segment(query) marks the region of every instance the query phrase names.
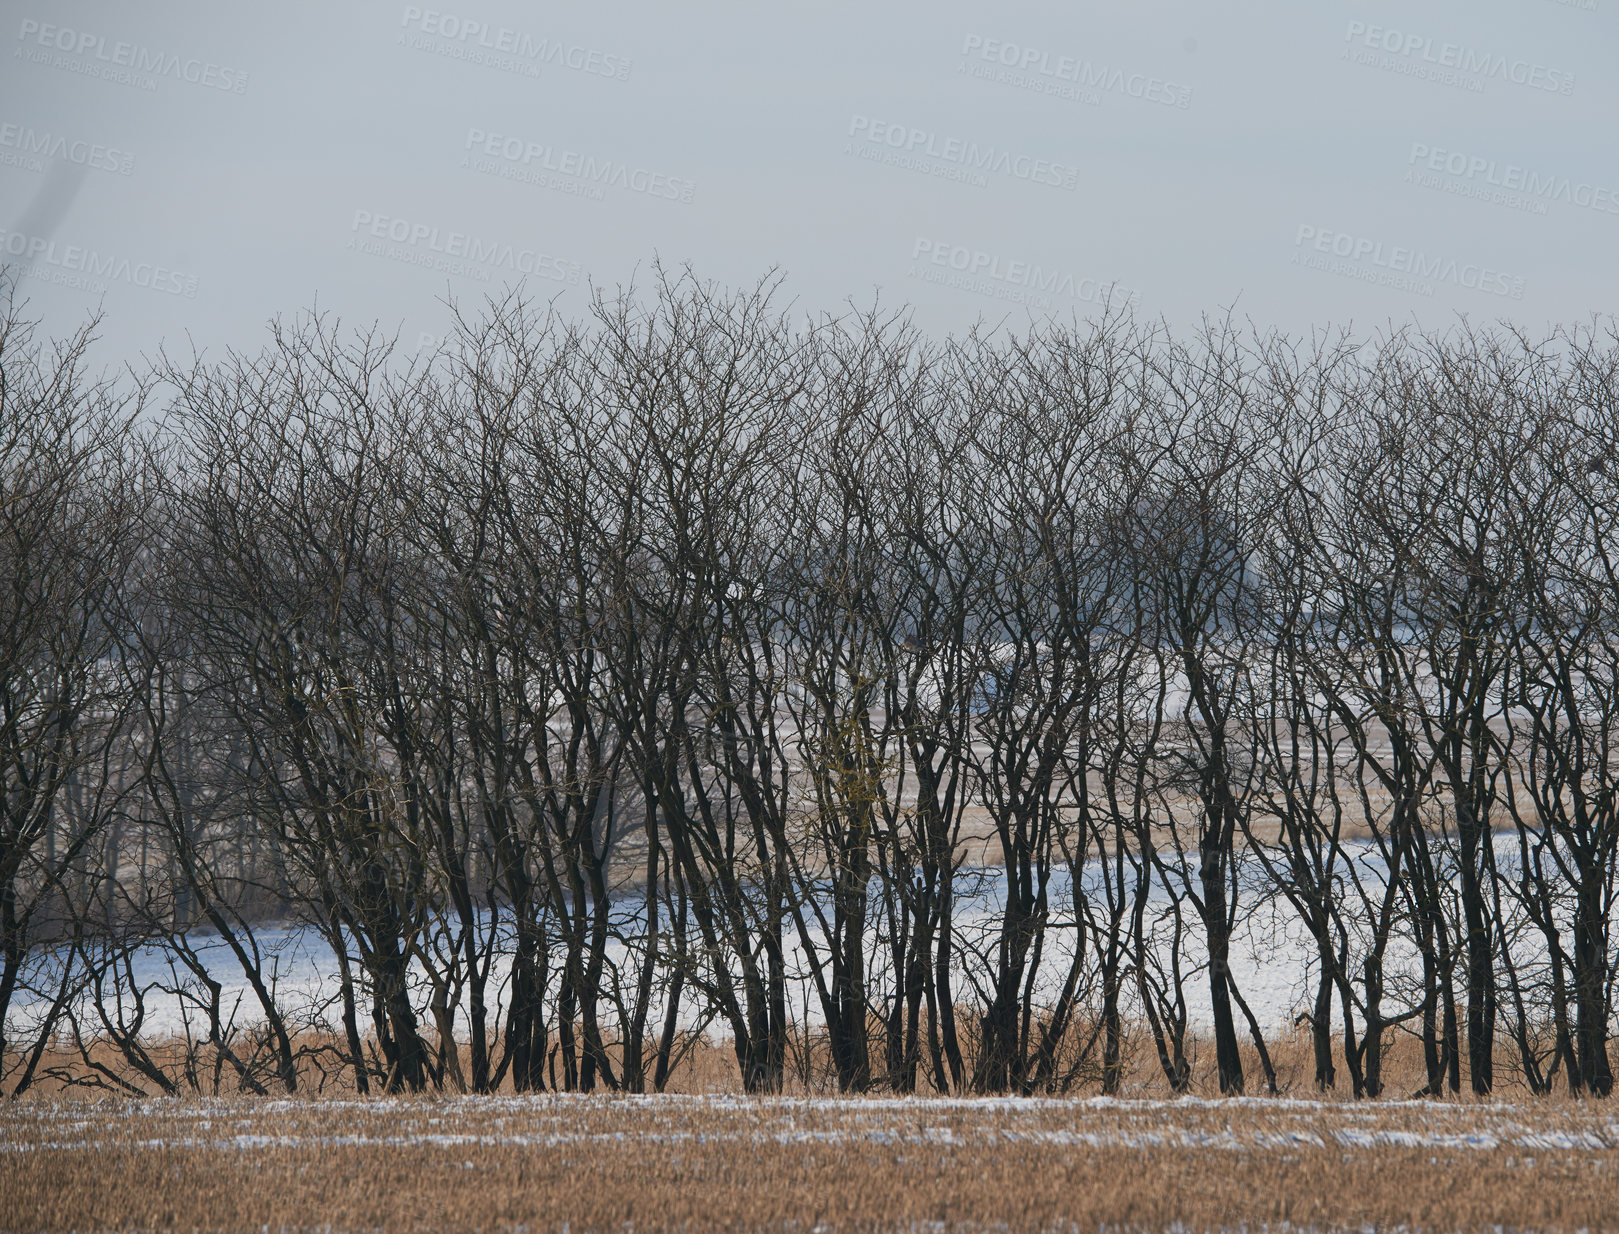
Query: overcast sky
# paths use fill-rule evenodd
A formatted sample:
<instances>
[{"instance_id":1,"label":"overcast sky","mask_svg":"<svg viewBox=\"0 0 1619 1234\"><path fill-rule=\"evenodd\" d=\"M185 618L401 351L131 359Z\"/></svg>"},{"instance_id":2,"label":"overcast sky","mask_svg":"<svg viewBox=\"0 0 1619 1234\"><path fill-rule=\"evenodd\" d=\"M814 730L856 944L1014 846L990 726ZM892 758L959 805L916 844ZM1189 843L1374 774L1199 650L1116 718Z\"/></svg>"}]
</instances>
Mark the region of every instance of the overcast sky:
<instances>
[{"instance_id":1,"label":"overcast sky","mask_svg":"<svg viewBox=\"0 0 1619 1234\"><path fill-rule=\"evenodd\" d=\"M189 335L201 346L258 345L269 317L319 303L355 323L379 321L411 347L444 329L446 296L470 301L517 281L567 307L662 260L735 285L779 267L796 302L810 312L873 299L910 304L929 330L1096 312L1107 289L1178 325L1224 309L1281 328L1509 318L1535 328L1612 311L1619 263L1619 0L1421 0L1400 4L1132 0L1128 3L732 4L621 2L557 5L450 0L450 7L364 2L262 4L0 0L0 244L37 316L63 330L104 306L104 356L117 361Z\"/></svg>"}]
</instances>

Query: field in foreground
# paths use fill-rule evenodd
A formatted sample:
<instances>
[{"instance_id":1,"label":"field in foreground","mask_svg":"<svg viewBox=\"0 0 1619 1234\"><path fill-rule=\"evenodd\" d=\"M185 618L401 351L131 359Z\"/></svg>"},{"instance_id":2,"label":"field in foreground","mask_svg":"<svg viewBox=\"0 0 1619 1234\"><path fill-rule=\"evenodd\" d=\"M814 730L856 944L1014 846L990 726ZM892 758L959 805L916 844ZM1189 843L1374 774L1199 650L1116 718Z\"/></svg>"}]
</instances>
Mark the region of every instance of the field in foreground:
<instances>
[{"instance_id":1,"label":"field in foreground","mask_svg":"<svg viewBox=\"0 0 1619 1234\"><path fill-rule=\"evenodd\" d=\"M7 1229L473 1229L547 1231L701 1229L832 1231L1122 1230L1513 1229L1580 1230L1619 1227L1619 1110L1568 1101L1362 1104L1275 1099L1149 1101L751 1098L711 1095L639 1098L554 1096L389 1100L34 1101L0 1107L0 1225Z\"/></svg>"}]
</instances>

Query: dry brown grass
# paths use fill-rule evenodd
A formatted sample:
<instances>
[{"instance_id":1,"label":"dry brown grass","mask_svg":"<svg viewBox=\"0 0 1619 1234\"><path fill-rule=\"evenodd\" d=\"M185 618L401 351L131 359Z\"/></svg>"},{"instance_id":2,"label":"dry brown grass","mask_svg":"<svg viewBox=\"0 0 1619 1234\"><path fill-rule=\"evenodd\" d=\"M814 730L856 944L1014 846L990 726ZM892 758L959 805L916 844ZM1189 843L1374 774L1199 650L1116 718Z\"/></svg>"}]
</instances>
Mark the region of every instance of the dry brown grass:
<instances>
[{"instance_id":1,"label":"dry brown grass","mask_svg":"<svg viewBox=\"0 0 1619 1234\"><path fill-rule=\"evenodd\" d=\"M76 1050L49 1051L31 1092L45 1098L69 1095L93 1096L90 1088L127 1096L107 1074L115 1074L150 1096L160 1095L159 1088L132 1068L111 1043L99 1038L88 1042L89 1057L106 1070L97 1072ZM148 1056L183 1090L201 1095L232 1095L242 1088L235 1072L206 1044L191 1052L178 1040L147 1043ZM741 1071L729 1040L705 1036L683 1051L666 1089L678 1094L741 1093ZM293 1042L299 1055L299 1096L346 1097L357 1093L341 1039L304 1033ZM785 1096L828 1096L839 1091L825 1030L793 1027L789 1032ZM1123 1081L1118 1096L1135 1098L1172 1097L1145 1024L1126 1020L1122 1053ZM1315 1097L1313 1051L1307 1029L1295 1028L1266 1036L1281 1095ZM1385 1095L1398 1098L1415 1094L1427 1084L1420 1042L1408 1033L1395 1032L1387 1037L1384 1067ZM1099 1041L1092 1039L1092 1025L1081 1025L1070 1037L1070 1046L1060 1062L1074 1076L1063 1096L1101 1096ZM1186 1041L1194 1096L1218 1095L1213 1043L1195 1034ZM1528 1096L1518 1077L1521 1064L1510 1041L1500 1039L1495 1060L1496 1084L1503 1095L1513 1098ZM1246 1034L1239 1044L1250 1096L1264 1093L1265 1083L1259 1057ZM976 1020L966 1007L957 1010L960 1036L970 1072L976 1051ZM1339 1081L1327 1099L1352 1099L1350 1079L1342 1061L1342 1041L1334 1039ZM874 1067L880 1067L883 1054L881 1026L873 1021L869 1049ZM282 1091L272 1074L262 1067L254 1073L274 1096ZM916 1073L919 1086L927 1092L929 1068L925 1060ZM873 1078L872 1090L886 1093L891 1087L880 1074ZM1082 1041L1090 1044L1084 1060L1076 1060ZM1465 1058L1460 1072L1464 1088L1469 1087ZM618 1043L609 1042L609 1051L618 1065ZM254 1057L249 1049L238 1046L239 1057ZM513 1091L509 1074L499 1091Z\"/></svg>"},{"instance_id":2,"label":"dry brown grass","mask_svg":"<svg viewBox=\"0 0 1619 1234\"><path fill-rule=\"evenodd\" d=\"M748 1098L711 1095L634 1098L556 1096L389 1100L22 1101L0 1110L0 1222L7 1229L194 1229L879 1230L1233 1229L1478 1229L1601 1229L1619 1221L1619 1131L1605 1105L1565 1101L1356 1105L1342 1102L861 1099Z\"/></svg>"},{"instance_id":3,"label":"dry brown grass","mask_svg":"<svg viewBox=\"0 0 1619 1234\"><path fill-rule=\"evenodd\" d=\"M131 1067L111 1043L95 1038L87 1043L90 1059L106 1070L97 1071L75 1050L48 1051L31 1092L48 1098L95 1088L123 1096L111 1072L151 1096L161 1095L158 1087ZM147 1054L181 1089L201 1095L230 1095L242 1089L236 1073L206 1044L191 1052L178 1040L145 1043ZM666 1088L675 1094L736 1093L742 1090L741 1071L729 1040L705 1036L683 1052ZM341 1039L306 1032L295 1040L301 1096L354 1096L354 1078ZM823 1029L806 1032L796 1026L789 1031L785 1095L830 1095L839 1091L828 1042ZM1146 1027L1138 1022L1125 1022L1122 1097L1171 1097ZM1293 1029L1266 1038L1283 1095L1313 1092L1314 1062L1307 1030ZM1384 1074L1389 1095L1405 1096L1425 1086L1420 1044L1407 1034L1390 1034ZM1089 1051L1063 1096L1100 1096L1100 1043L1092 1038L1092 1025L1083 1025L1071 1035L1071 1047L1061 1061L1070 1070L1081 1042L1089 1042ZM1194 1095L1214 1095L1218 1092L1213 1044L1195 1035L1187 1040ZM1264 1091L1264 1079L1257 1052L1245 1036L1239 1044L1251 1094ZM970 1071L976 1047L975 1017L965 1006L958 1010L959 1033ZM1498 1084L1512 1090L1518 1061L1504 1042L1496 1061ZM884 1049L880 1025L874 1021L868 1048L874 1066L880 1067ZM254 1074L273 1094L282 1091L271 1073L261 1065ZM1339 1096L1349 1097L1349 1078L1339 1061ZM238 1045L238 1057L264 1063L266 1056ZM927 1091L929 1068L924 1060L917 1073L920 1088ZM871 1086L886 1092L890 1087L879 1074ZM618 1043L609 1042L609 1051L618 1065ZM500 1090L513 1091L509 1075Z\"/></svg>"},{"instance_id":4,"label":"dry brown grass","mask_svg":"<svg viewBox=\"0 0 1619 1234\"><path fill-rule=\"evenodd\" d=\"M734 1055L721 1041L699 1047L677 1074L674 1093L647 1097L584 1096L355 1098L342 1081L295 1099L201 1098L131 1101L78 1089L38 1093L0 1108L0 1229L519 1229L536 1230L719 1229L966 1231L1116 1229L1588 1229L1619 1228L1619 1108L1508 1089L1496 1100L1353 1102L1344 1087L1324 1100L1312 1093L1309 1040L1296 1032L1271 1043L1287 1099L1216 1100L1211 1049L1197 1050L1196 1097L1170 1100L1144 1034L1131 1037L1124 1098L1099 1100L1094 1081L1069 1098L1043 1099L831 1098L821 1050L811 1041L811 1076L795 1075L783 1097L741 1097ZM1405 1094L1422 1083L1417 1043L1401 1039L1389 1064L1390 1091Z\"/></svg>"}]
</instances>

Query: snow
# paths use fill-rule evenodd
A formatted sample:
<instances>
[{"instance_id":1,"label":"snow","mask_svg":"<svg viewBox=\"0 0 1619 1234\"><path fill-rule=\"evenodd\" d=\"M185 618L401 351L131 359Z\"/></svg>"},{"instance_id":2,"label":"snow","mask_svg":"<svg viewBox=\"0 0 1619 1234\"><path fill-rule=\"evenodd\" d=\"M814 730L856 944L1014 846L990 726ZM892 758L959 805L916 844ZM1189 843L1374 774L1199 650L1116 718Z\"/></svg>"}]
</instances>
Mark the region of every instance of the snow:
<instances>
[{"instance_id":1,"label":"snow","mask_svg":"<svg viewBox=\"0 0 1619 1234\"><path fill-rule=\"evenodd\" d=\"M1247 908L1239 915L1230 960L1233 978L1266 1034L1288 1029L1314 999L1313 945L1297 918L1278 905L1257 911ZM279 1005L300 1022L318 1020L331 1030L339 994L338 962L326 938L312 927L295 925L255 926L255 935L266 958L265 971ZM151 944L132 956L133 983L145 992L144 1036L181 1036L198 1015L175 990L194 980L164 946ZM993 869L963 870L953 926L958 942L991 954L1004 891L1003 876ZM227 945L216 936L196 933L188 940L222 990L222 1007L242 1026L262 1018L255 995ZM1206 1029L1212 1022L1208 973L1195 971L1205 960L1200 931L1189 903L1181 959L1190 1025ZM1070 954L1072 931L1051 926L1035 998L1054 998ZM1397 938L1386 959L1388 1011L1397 1010L1402 992L1417 983L1416 957L1409 943ZM809 981L789 980L788 996L798 1022L815 1024L822 1018ZM497 954L489 979L490 1024L499 1025L509 981L509 962ZM642 909L638 895L622 899L614 908L615 931L635 933ZM1049 892L1055 918L1070 912L1067 872L1056 870ZM47 1005L20 990L11 1010L16 1023L25 1027ZM1376 882L1381 865L1374 848L1364 845L1349 850L1363 877ZM956 963L958 995L970 992L969 968L983 978L982 965L969 954ZM795 932L785 936L790 971L803 975L809 970ZM609 966L626 966L631 959L623 943L609 943ZM1155 882L1148 909L1148 920L1167 906L1166 894ZM875 929L870 971L879 975L886 970ZM426 975L417 962L418 1004L426 1005ZM1505 868L1516 861L1516 849L1503 846L1498 857ZM683 1011L689 1027L700 1010L689 995ZM1085 869L1082 886L1101 882L1095 863ZM1168 937L1160 930L1157 952L1167 962ZM1243 890L1244 905L1258 901L1251 888ZM466 1024L465 995L456 1022ZM661 1009L654 1005L651 1023L661 1020ZM710 1026L710 1032L724 1032L723 1022ZM1239 1010L1238 1033L1247 1036Z\"/></svg>"}]
</instances>

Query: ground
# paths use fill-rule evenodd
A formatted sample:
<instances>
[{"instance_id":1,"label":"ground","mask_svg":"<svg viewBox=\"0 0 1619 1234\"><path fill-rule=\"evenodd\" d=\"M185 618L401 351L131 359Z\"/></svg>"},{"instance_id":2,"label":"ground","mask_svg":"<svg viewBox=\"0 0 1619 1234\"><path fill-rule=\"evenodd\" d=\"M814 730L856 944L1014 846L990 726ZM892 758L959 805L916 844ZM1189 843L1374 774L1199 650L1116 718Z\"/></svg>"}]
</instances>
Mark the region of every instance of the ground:
<instances>
[{"instance_id":1,"label":"ground","mask_svg":"<svg viewBox=\"0 0 1619 1234\"><path fill-rule=\"evenodd\" d=\"M1249 1098L1228 1100L760 1098L712 1094L647 1097L514 1096L369 1100L25 1100L0 1108L0 1225L7 1229L467 1229L551 1231L618 1230L1085 1230L1598 1229L1619 1226L1619 1110L1564 1099L1385 1103Z\"/></svg>"}]
</instances>

